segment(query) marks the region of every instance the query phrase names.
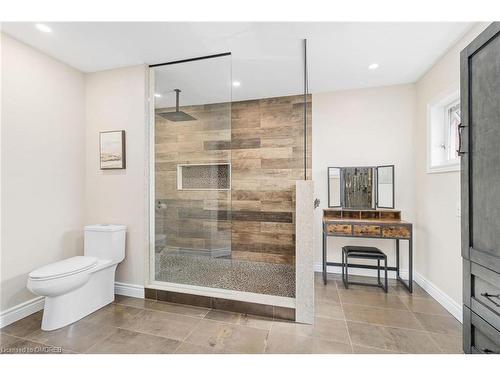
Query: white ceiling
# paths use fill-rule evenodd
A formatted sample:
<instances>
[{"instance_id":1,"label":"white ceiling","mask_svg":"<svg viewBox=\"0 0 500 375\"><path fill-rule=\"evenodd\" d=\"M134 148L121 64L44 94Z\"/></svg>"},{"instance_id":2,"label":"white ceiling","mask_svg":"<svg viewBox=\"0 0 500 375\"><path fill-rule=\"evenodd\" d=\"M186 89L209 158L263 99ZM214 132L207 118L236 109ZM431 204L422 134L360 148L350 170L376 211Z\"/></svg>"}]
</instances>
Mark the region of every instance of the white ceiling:
<instances>
[{"instance_id":1,"label":"white ceiling","mask_svg":"<svg viewBox=\"0 0 500 375\"><path fill-rule=\"evenodd\" d=\"M181 105L226 101L231 94L231 80L241 81L241 86L232 88L232 100L240 100L302 93L303 87L303 68L302 39L308 38L309 91L313 93L328 91L408 83L417 81L447 49L472 27L472 23L461 22L413 23L366 22L292 23L255 23L135 22L47 23L52 29L52 33L42 33L34 27L34 23L2 23L2 31L84 72L91 72L139 64L152 64L226 52L232 52L231 59L204 60L189 64L164 66L161 70L158 90L163 94L157 106L174 105L173 88L181 88ZM368 65L375 62L381 67L369 71Z\"/></svg>"}]
</instances>

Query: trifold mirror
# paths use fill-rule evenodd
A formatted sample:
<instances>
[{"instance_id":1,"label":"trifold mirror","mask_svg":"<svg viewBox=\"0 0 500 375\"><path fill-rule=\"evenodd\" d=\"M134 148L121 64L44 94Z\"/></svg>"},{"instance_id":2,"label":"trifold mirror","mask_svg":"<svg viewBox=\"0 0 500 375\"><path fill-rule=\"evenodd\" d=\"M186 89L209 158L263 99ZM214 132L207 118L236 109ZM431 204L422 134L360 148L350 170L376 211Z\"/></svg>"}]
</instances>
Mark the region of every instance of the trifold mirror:
<instances>
[{"instance_id":1,"label":"trifold mirror","mask_svg":"<svg viewBox=\"0 0 500 375\"><path fill-rule=\"evenodd\" d=\"M386 165L382 166L362 167L328 167L328 206L331 208L337 207L358 209L394 208L394 165Z\"/></svg>"}]
</instances>

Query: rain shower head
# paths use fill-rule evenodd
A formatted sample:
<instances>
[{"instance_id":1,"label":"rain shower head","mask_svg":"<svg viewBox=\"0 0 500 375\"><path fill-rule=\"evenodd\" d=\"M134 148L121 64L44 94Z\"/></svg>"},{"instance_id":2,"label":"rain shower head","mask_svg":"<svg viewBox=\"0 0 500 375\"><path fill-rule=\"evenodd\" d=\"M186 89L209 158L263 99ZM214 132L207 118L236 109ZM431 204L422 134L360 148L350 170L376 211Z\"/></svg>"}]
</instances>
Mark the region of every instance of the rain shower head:
<instances>
[{"instance_id":1,"label":"rain shower head","mask_svg":"<svg viewBox=\"0 0 500 375\"><path fill-rule=\"evenodd\" d=\"M181 91L180 89L175 89L176 95L176 108L175 112L169 112L159 113L158 115L165 119L166 119L173 122L188 121L194 121L197 119L192 116L184 112L179 110L179 95Z\"/></svg>"},{"instance_id":2,"label":"rain shower head","mask_svg":"<svg viewBox=\"0 0 500 375\"><path fill-rule=\"evenodd\" d=\"M184 112L180 111L177 111L173 112L159 113L159 116L170 121L176 122L185 121L194 121L197 119Z\"/></svg>"}]
</instances>

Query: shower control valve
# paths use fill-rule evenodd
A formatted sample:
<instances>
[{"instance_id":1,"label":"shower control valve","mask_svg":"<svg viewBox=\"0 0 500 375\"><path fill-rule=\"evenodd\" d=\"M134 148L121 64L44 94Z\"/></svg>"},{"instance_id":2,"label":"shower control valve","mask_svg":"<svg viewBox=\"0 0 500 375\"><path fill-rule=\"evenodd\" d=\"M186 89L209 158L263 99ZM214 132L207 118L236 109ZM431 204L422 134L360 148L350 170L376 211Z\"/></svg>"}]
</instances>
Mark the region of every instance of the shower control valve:
<instances>
[{"instance_id":1,"label":"shower control valve","mask_svg":"<svg viewBox=\"0 0 500 375\"><path fill-rule=\"evenodd\" d=\"M316 198L314 201L314 209L318 208L320 204L320 199Z\"/></svg>"}]
</instances>

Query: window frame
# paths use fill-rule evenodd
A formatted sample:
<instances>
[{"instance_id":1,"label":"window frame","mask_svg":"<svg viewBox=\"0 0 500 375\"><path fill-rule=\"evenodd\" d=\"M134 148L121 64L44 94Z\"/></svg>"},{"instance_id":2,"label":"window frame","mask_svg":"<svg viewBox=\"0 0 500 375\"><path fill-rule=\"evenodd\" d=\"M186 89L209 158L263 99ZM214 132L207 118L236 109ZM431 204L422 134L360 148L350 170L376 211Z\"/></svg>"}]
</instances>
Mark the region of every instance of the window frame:
<instances>
[{"instance_id":1,"label":"window frame","mask_svg":"<svg viewBox=\"0 0 500 375\"><path fill-rule=\"evenodd\" d=\"M460 108L460 99L458 98L450 103L444 107L444 131L445 129L444 139L446 143L447 162L453 164L457 162L459 163L459 158L457 154L456 154L458 146L453 148L452 141L452 134L450 114L451 110L458 105L459 110ZM450 154L452 151L455 155L455 158L450 158Z\"/></svg>"},{"instance_id":2,"label":"window frame","mask_svg":"<svg viewBox=\"0 0 500 375\"><path fill-rule=\"evenodd\" d=\"M460 103L460 93L458 89L448 91L446 94L439 96L427 104L427 173L443 173L460 171L460 158L450 159L449 155L451 143L451 133L449 117L449 109ZM440 147L442 151L437 150Z\"/></svg>"}]
</instances>

